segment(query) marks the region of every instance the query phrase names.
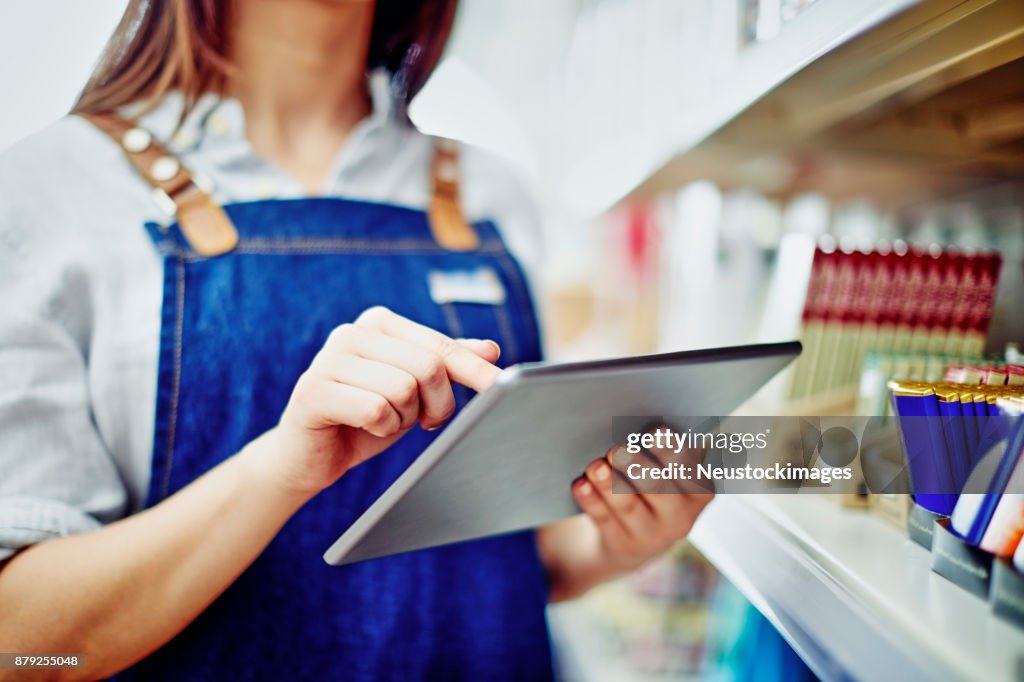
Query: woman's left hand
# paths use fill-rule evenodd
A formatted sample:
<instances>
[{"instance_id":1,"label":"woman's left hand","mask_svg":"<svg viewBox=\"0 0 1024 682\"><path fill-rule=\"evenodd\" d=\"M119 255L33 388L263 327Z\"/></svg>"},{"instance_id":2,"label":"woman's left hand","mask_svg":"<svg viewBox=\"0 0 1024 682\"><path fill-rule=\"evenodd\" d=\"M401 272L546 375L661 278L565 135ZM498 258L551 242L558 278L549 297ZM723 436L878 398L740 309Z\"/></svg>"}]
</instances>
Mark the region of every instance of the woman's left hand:
<instances>
[{"instance_id":1,"label":"woman's left hand","mask_svg":"<svg viewBox=\"0 0 1024 682\"><path fill-rule=\"evenodd\" d=\"M712 498L711 494L689 494L678 492L655 494L641 493L632 488L621 489L629 485L621 474L612 467L614 449L608 456L593 461L572 485L572 493L580 507L598 529L603 550L609 563L630 571L665 551L687 535L700 513ZM613 493L613 481L619 476L619 490Z\"/></svg>"},{"instance_id":2,"label":"woman's left hand","mask_svg":"<svg viewBox=\"0 0 1024 682\"><path fill-rule=\"evenodd\" d=\"M676 491L657 494L636 492L624 476L613 467L612 462L624 459L613 456L617 448L613 448L607 455L590 463L572 486L572 494L585 515L557 522L541 528L538 535L538 544L542 559L548 571L551 585L550 601L560 601L578 596L597 584L631 572L664 552L687 535L701 512L713 498L713 493ZM616 476L620 479L613 494L613 486Z\"/></svg>"}]
</instances>

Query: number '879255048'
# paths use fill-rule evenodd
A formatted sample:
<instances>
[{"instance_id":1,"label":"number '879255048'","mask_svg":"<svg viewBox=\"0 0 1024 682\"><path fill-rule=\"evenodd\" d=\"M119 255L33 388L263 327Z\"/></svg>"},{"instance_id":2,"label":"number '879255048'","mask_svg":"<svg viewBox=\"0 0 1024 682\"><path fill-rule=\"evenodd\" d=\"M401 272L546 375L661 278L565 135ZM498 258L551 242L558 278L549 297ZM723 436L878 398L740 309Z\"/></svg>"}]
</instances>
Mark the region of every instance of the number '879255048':
<instances>
[{"instance_id":1,"label":"number '879255048'","mask_svg":"<svg viewBox=\"0 0 1024 682\"><path fill-rule=\"evenodd\" d=\"M84 655L79 653L0 653L0 668L31 669L79 668L84 666Z\"/></svg>"}]
</instances>

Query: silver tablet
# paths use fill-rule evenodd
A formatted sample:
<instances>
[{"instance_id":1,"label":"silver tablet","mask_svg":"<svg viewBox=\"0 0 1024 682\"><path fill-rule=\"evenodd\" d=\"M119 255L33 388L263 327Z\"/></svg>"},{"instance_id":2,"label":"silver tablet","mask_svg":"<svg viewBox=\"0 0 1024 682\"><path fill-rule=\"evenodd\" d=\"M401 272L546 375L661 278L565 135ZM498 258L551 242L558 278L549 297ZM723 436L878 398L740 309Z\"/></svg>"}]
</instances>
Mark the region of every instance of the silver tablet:
<instances>
[{"instance_id":1,"label":"silver tablet","mask_svg":"<svg viewBox=\"0 0 1024 682\"><path fill-rule=\"evenodd\" d=\"M337 565L535 527L579 513L569 487L589 462L604 455L611 446L613 417L660 415L726 416L800 353L799 342L782 343L673 353L579 363L517 365L507 369L490 389L474 398L375 503L325 552L324 561Z\"/></svg>"}]
</instances>

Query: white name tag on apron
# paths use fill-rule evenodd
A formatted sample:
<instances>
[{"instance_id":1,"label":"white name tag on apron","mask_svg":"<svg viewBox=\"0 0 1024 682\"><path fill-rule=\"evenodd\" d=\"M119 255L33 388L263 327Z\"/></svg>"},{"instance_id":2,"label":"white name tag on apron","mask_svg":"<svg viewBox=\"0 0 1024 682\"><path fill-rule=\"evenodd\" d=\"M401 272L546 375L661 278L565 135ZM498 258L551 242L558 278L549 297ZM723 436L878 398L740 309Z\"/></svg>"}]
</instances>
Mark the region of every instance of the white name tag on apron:
<instances>
[{"instance_id":1,"label":"white name tag on apron","mask_svg":"<svg viewBox=\"0 0 1024 682\"><path fill-rule=\"evenodd\" d=\"M432 300L437 304L456 303L472 303L488 305L501 305L505 302L506 294L503 284L495 271L487 266L470 270L440 270L430 271L428 275L428 283Z\"/></svg>"}]
</instances>

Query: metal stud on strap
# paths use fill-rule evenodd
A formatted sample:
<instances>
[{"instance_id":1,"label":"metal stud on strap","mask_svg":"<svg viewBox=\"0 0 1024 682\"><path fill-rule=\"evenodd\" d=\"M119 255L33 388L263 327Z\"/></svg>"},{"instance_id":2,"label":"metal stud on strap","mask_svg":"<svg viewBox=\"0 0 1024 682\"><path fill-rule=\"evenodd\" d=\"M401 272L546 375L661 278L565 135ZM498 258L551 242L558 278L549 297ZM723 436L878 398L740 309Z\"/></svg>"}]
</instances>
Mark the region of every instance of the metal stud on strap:
<instances>
[{"instance_id":1,"label":"metal stud on strap","mask_svg":"<svg viewBox=\"0 0 1024 682\"><path fill-rule=\"evenodd\" d=\"M445 158L438 161L436 172L439 179L445 182L458 182L458 169L456 164L453 160Z\"/></svg>"},{"instance_id":2,"label":"metal stud on strap","mask_svg":"<svg viewBox=\"0 0 1024 682\"><path fill-rule=\"evenodd\" d=\"M171 180L177 175L181 168L180 162L175 158L171 156L162 156L153 161L149 169L149 175L154 179L161 182L166 182Z\"/></svg>"},{"instance_id":3,"label":"metal stud on strap","mask_svg":"<svg viewBox=\"0 0 1024 682\"><path fill-rule=\"evenodd\" d=\"M126 131L121 139L121 143L124 149L129 152L136 153L143 152L149 147L152 142L152 136L146 129L135 127Z\"/></svg>"}]
</instances>

